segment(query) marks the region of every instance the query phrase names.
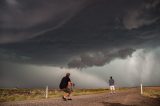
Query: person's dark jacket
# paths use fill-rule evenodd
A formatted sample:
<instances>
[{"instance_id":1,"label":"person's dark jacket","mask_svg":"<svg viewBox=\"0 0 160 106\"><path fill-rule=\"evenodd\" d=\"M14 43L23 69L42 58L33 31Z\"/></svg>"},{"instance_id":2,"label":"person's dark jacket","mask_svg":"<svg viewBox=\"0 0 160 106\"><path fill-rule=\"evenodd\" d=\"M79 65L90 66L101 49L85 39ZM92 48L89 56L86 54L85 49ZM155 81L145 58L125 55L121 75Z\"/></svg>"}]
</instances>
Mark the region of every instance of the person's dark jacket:
<instances>
[{"instance_id":1,"label":"person's dark jacket","mask_svg":"<svg viewBox=\"0 0 160 106\"><path fill-rule=\"evenodd\" d=\"M68 82L71 81L69 77L68 76L64 76L66 77L63 77L60 83L59 88L62 89L67 88Z\"/></svg>"}]
</instances>

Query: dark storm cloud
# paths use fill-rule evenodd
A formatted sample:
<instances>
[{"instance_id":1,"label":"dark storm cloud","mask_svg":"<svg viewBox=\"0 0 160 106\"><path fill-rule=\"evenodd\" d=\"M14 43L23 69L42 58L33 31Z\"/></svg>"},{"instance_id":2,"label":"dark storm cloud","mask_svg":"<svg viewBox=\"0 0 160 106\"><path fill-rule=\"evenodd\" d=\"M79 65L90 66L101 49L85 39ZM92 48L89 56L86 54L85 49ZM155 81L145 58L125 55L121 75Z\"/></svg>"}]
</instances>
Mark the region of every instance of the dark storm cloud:
<instances>
[{"instance_id":1,"label":"dark storm cloud","mask_svg":"<svg viewBox=\"0 0 160 106\"><path fill-rule=\"evenodd\" d=\"M159 12L160 6L160 1L158 0L146 0L144 3L140 4L140 6L139 7L128 10L127 14L124 16L123 21L124 26L128 29L131 29L138 28L145 25L149 25L156 22L156 21L160 19L159 13L160 11Z\"/></svg>"},{"instance_id":2,"label":"dark storm cloud","mask_svg":"<svg viewBox=\"0 0 160 106\"><path fill-rule=\"evenodd\" d=\"M132 56L130 55L136 50L132 49L126 48L128 49L123 49L109 53L100 52L95 54L91 53L81 55L79 58L73 60L69 63L68 64L69 68L85 68L93 66L101 66L105 65L105 64L110 62L112 60L116 58L120 58L124 59L128 56Z\"/></svg>"},{"instance_id":3,"label":"dark storm cloud","mask_svg":"<svg viewBox=\"0 0 160 106\"><path fill-rule=\"evenodd\" d=\"M76 0L28 0L3 0L2 2L1 0L0 11L0 24L1 22L0 29L0 43L5 43L21 41L22 40L32 38L46 32L46 31L55 29L61 26L62 25L73 16L81 9L85 6L85 1L87 0L80 0L82 1Z\"/></svg>"},{"instance_id":4,"label":"dark storm cloud","mask_svg":"<svg viewBox=\"0 0 160 106\"><path fill-rule=\"evenodd\" d=\"M159 0L152 1L148 0L147 1L139 0L127 1L129 0L95 0L94 2L90 1L84 2L86 1L72 0L68 1L62 0L20 0L5 0L0 7L0 23L2 23L0 26L0 42L1 54L0 59L4 61L11 61L22 62L30 64L34 64L66 66L69 65L69 67L80 67L97 66L101 66L109 62L113 59L126 57L132 53L134 49L150 47L159 45L159 41L160 39L159 35L160 21L159 16L160 18L160 4ZM129 51L131 52L125 52L122 56L120 51L128 50L127 48L131 48Z\"/></svg>"}]
</instances>

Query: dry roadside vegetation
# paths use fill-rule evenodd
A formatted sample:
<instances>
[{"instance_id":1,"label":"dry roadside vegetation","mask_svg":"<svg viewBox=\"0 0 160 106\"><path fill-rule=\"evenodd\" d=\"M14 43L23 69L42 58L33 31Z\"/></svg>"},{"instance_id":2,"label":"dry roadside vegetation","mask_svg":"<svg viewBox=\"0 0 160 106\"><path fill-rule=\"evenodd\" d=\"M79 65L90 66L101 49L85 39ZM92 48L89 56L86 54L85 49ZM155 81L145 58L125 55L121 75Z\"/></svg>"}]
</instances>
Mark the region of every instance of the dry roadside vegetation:
<instances>
[{"instance_id":1,"label":"dry roadside vegetation","mask_svg":"<svg viewBox=\"0 0 160 106\"><path fill-rule=\"evenodd\" d=\"M154 98L160 98L160 87L146 87L145 86L143 95L147 97Z\"/></svg>"},{"instance_id":2,"label":"dry roadside vegetation","mask_svg":"<svg viewBox=\"0 0 160 106\"><path fill-rule=\"evenodd\" d=\"M17 88L13 88L11 89L0 89L0 102L18 101L29 100L34 100L45 99L45 89L25 89ZM73 96L86 95L93 94L104 93L108 93L110 92L109 89L105 89L102 88L98 89L74 89ZM144 92L143 96L154 98L160 98L160 87L146 87L144 88ZM57 98L62 96L63 94L64 93L60 90L54 89L49 89L48 94L48 98ZM116 88L116 91L119 92L123 91L127 91L133 88Z\"/></svg>"},{"instance_id":3,"label":"dry roadside vegetation","mask_svg":"<svg viewBox=\"0 0 160 106\"><path fill-rule=\"evenodd\" d=\"M45 99L45 89L25 89L17 88L14 88L10 89L0 89L0 102L18 101L28 100L32 100ZM109 89L100 88L98 89L74 89L74 91L72 95L74 96L83 95L95 94L100 93L109 93ZM48 98L57 98L62 96L63 94L64 93L60 90L56 89L49 89L48 94ZM130 88L118 88L116 89L119 93L121 91L125 91Z\"/></svg>"},{"instance_id":4,"label":"dry roadside vegetation","mask_svg":"<svg viewBox=\"0 0 160 106\"><path fill-rule=\"evenodd\" d=\"M0 102L18 101L29 100L45 99L45 89L23 89L16 88L12 89L0 89ZM73 96L84 95L91 94L102 93L109 92L109 89L74 89ZM48 94L48 98L54 98L61 97L63 94L64 93L60 90L54 89L49 89Z\"/></svg>"}]
</instances>

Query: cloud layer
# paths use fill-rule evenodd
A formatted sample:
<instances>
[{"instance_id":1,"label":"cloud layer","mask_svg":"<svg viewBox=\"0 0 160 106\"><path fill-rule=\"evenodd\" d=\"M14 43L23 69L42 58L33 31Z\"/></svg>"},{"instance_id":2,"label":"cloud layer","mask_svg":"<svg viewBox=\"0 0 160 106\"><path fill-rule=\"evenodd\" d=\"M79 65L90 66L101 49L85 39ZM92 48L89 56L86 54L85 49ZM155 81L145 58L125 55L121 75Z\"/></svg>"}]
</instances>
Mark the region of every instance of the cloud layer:
<instances>
[{"instance_id":1,"label":"cloud layer","mask_svg":"<svg viewBox=\"0 0 160 106\"><path fill-rule=\"evenodd\" d=\"M8 63L18 64L38 66L69 68L75 68L83 70L97 67L101 68L110 64L118 59L126 61L125 60L132 57L135 52L140 49L148 50L152 51L153 50L155 54L159 52L153 49L160 47L160 29L160 0L134 0L132 1L124 0L68 0L70 1L62 0L3 0L0 3L0 67L2 67L1 76L8 73L9 75L10 71L5 72L4 68L12 66L12 65ZM149 67L153 63L147 63ZM157 59L152 61L158 61ZM158 73L157 69L155 69ZM7 79L7 77L3 79Z\"/></svg>"},{"instance_id":2,"label":"cloud layer","mask_svg":"<svg viewBox=\"0 0 160 106\"><path fill-rule=\"evenodd\" d=\"M32 87L38 87L45 88L47 84L50 88L58 88L61 78L68 72L70 72L72 81L76 84L75 88L104 88L109 87L108 85L108 81L111 75L115 79L115 83L116 87L124 87L128 86L132 87L135 86L139 86L141 82L142 83L146 86L156 86L160 84L160 76L159 78L160 70L159 72L160 65L159 67L160 61L160 48L156 48L151 50L143 49L139 49L135 51L132 55L124 59L117 58L108 64L103 65L105 66L97 67L98 66L84 68L79 71L79 69L72 69L64 68L49 66L41 66L20 64L9 62L11 63L3 63L3 66L1 66L1 70L5 70L0 72L0 87Z\"/></svg>"},{"instance_id":3,"label":"cloud layer","mask_svg":"<svg viewBox=\"0 0 160 106\"><path fill-rule=\"evenodd\" d=\"M145 2L141 4L140 5L139 7L129 10L125 16L124 16L123 20L124 26L128 29L132 29L141 27L147 25L149 25L156 22L156 21L160 19L160 16L156 15L159 14L159 10L158 10L160 7L159 8L160 1L157 0L153 1L149 0L148 2Z\"/></svg>"},{"instance_id":4,"label":"cloud layer","mask_svg":"<svg viewBox=\"0 0 160 106\"><path fill-rule=\"evenodd\" d=\"M140 0L129 2L126 0L121 0L117 2L111 1L100 0L100 1L89 2L74 0L64 2L63 0L59 1L54 0L42 1L31 1L27 0L27 1L14 0L14 1L7 0L2 2L3 6L0 7L4 11L0 11L0 22L2 23L0 27L0 43L1 41L0 50L1 55L0 58L3 60L10 61L23 62L31 64L57 65L64 66L75 67L74 64L77 64L78 67L85 67L97 65L98 66L103 65L116 57L122 58L118 53L118 52L128 48L134 49L155 47L159 45L159 39L160 41L159 32L160 23L159 14L159 4L160 4L158 0L152 1L138 1ZM88 59L84 63L84 58ZM111 53L117 51L117 53ZM94 55L93 59L91 55Z\"/></svg>"},{"instance_id":5,"label":"cloud layer","mask_svg":"<svg viewBox=\"0 0 160 106\"><path fill-rule=\"evenodd\" d=\"M130 55L136 50L132 49L128 49L129 48L125 49L122 49L117 51L113 51L110 53L99 52L97 53L87 53L82 55L78 58L74 59L68 63L68 67L71 68L85 68L95 66L102 66L116 58L120 58L124 59L128 56L132 56Z\"/></svg>"},{"instance_id":6,"label":"cloud layer","mask_svg":"<svg viewBox=\"0 0 160 106\"><path fill-rule=\"evenodd\" d=\"M0 33L0 43L9 43L21 41L23 40L32 38L39 35L40 34L44 33L49 30L53 30L61 26L62 25L72 17L80 10L85 6L85 0L80 0L82 1L76 0L69 0L71 1L62 0L56 1L58 0L49 0L45 1L41 0L33 0L35 1L27 0L22 0L24 1L18 0L4 0L6 1L2 1L2 3L0 7L1 8L0 13L0 24L1 22L0 28L1 32Z\"/></svg>"}]
</instances>

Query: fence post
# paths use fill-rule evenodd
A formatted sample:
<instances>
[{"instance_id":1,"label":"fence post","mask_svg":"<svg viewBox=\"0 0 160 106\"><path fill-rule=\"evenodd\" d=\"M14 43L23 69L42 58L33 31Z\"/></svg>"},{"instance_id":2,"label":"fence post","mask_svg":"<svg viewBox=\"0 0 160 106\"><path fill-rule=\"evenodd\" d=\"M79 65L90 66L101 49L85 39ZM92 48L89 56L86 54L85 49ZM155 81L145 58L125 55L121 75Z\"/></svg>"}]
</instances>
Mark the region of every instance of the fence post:
<instances>
[{"instance_id":1,"label":"fence post","mask_svg":"<svg viewBox=\"0 0 160 106\"><path fill-rule=\"evenodd\" d=\"M141 83L141 96L143 93L143 85Z\"/></svg>"},{"instance_id":2,"label":"fence post","mask_svg":"<svg viewBox=\"0 0 160 106\"><path fill-rule=\"evenodd\" d=\"M48 97L48 86L46 86L46 100Z\"/></svg>"}]
</instances>

